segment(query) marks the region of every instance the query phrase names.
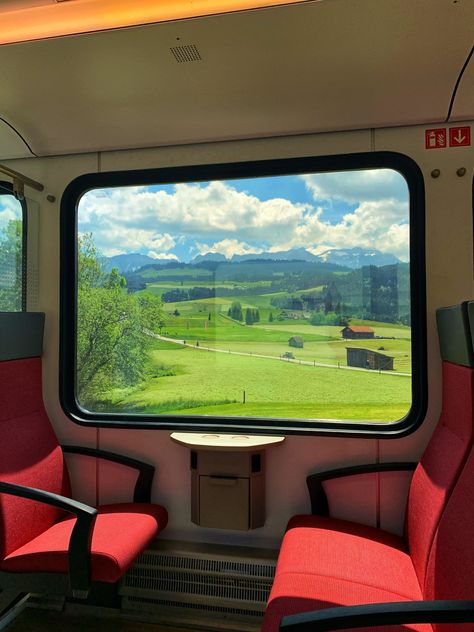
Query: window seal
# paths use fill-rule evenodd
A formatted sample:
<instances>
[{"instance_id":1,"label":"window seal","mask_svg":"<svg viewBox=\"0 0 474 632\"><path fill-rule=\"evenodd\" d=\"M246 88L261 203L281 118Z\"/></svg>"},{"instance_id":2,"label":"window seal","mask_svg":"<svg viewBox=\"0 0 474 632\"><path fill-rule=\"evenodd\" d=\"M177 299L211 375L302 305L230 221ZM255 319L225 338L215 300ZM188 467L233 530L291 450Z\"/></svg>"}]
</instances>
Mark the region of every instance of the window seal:
<instances>
[{"instance_id":1,"label":"window seal","mask_svg":"<svg viewBox=\"0 0 474 632\"><path fill-rule=\"evenodd\" d=\"M416 430L424 420L427 408L426 286L425 259L425 196L423 175L416 162L408 156L397 152L380 151L375 152L273 159L269 160L169 167L154 169L91 173L79 176L66 187L61 200L60 239L60 333L59 396L62 409L71 421L83 426L134 429L148 429L199 432L205 432L362 437L386 439L404 436ZM410 193L410 285L412 328L412 405L406 416L397 422L382 422L337 421L261 418L166 415L159 416L85 412L79 407L75 396L76 348L77 215L80 198L91 189L168 183L189 182L322 172L376 169L396 169L405 179Z\"/></svg>"}]
</instances>

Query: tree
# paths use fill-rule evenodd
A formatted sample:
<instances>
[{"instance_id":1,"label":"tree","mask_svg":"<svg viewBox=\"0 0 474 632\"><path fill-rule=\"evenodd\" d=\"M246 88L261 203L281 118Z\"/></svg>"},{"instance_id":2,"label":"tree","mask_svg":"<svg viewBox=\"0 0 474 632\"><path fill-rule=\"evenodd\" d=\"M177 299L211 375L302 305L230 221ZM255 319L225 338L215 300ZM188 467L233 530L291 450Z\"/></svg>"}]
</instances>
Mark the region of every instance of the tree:
<instances>
[{"instance_id":1,"label":"tree","mask_svg":"<svg viewBox=\"0 0 474 632\"><path fill-rule=\"evenodd\" d=\"M153 332L163 326L164 320L162 305L159 298L149 293L137 294L128 294L125 280L115 268L109 273L105 272L104 260L89 234L79 238L77 339L77 374L76 379L78 399L83 406L97 410L98 400L103 399L112 388L137 385L144 377L148 355L147 351L152 338L146 332Z\"/></svg>"},{"instance_id":2,"label":"tree","mask_svg":"<svg viewBox=\"0 0 474 632\"><path fill-rule=\"evenodd\" d=\"M234 320L243 321L243 314L241 304L237 301L233 301L228 311L228 316Z\"/></svg>"},{"instance_id":3,"label":"tree","mask_svg":"<svg viewBox=\"0 0 474 632\"><path fill-rule=\"evenodd\" d=\"M22 307L22 291L23 287L22 280L22 220L10 220L4 229L0 233L0 311L21 311Z\"/></svg>"},{"instance_id":4,"label":"tree","mask_svg":"<svg viewBox=\"0 0 474 632\"><path fill-rule=\"evenodd\" d=\"M268 320L269 322L273 322L273 314L271 311L269 314Z\"/></svg>"},{"instance_id":5,"label":"tree","mask_svg":"<svg viewBox=\"0 0 474 632\"><path fill-rule=\"evenodd\" d=\"M245 316L245 323L248 325L252 325L254 322L253 311L251 308L247 307L246 309Z\"/></svg>"}]
</instances>

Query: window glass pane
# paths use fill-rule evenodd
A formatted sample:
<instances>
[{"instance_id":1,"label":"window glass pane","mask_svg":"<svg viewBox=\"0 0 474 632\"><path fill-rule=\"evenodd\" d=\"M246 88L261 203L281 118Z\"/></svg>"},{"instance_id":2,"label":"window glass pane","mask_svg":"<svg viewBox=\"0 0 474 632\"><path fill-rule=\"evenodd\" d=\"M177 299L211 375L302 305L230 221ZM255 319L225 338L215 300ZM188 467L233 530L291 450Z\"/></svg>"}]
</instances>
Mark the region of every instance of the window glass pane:
<instances>
[{"instance_id":1,"label":"window glass pane","mask_svg":"<svg viewBox=\"0 0 474 632\"><path fill-rule=\"evenodd\" d=\"M0 311L21 311L23 307L23 211L21 203L11 194L4 191L0 185Z\"/></svg>"},{"instance_id":2,"label":"window glass pane","mask_svg":"<svg viewBox=\"0 0 474 632\"><path fill-rule=\"evenodd\" d=\"M391 422L404 418L411 406L411 325L409 239L409 195L406 180L395 169L364 170L89 190L80 200L78 214L79 251L76 397L84 411L142 414L339 420Z\"/></svg>"}]
</instances>

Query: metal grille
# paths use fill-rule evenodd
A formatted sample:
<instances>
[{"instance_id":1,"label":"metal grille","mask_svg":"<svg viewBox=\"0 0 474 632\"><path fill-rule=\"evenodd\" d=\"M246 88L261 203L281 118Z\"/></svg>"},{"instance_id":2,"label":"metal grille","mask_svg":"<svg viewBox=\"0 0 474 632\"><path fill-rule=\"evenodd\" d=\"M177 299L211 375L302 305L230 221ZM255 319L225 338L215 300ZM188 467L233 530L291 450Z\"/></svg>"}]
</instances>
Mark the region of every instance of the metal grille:
<instances>
[{"instance_id":1,"label":"metal grille","mask_svg":"<svg viewBox=\"0 0 474 632\"><path fill-rule=\"evenodd\" d=\"M203 557L164 553L157 551L146 551L139 556L135 564L134 569L139 566L144 566L179 570L200 571L208 573L214 573L235 575L236 574L251 577L259 577L273 580L275 569L275 562L263 562L233 561L225 559L214 559L210 557Z\"/></svg>"},{"instance_id":2,"label":"metal grille","mask_svg":"<svg viewBox=\"0 0 474 632\"><path fill-rule=\"evenodd\" d=\"M161 612L165 608L170 611L177 610L175 611L184 610L193 611L199 614L204 610L209 613L227 615L241 617L261 618L261 612L256 610L255 611L243 609L211 605L204 606L201 604L197 604L185 602L175 602L166 600L145 598L139 597L129 596L124 599L123 606L131 610L138 610L143 611L148 609L152 611L156 610Z\"/></svg>"},{"instance_id":3,"label":"metal grille","mask_svg":"<svg viewBox=\"0 0 474 632\"><path fill-rule=\"evenodd\" d=\"M123 598L122 607L126 609L137 610L139 604L146 610L160 616L160 608L172 608L172 615L179 618L179 611L186 612L205 617L221 613L224 619L243 616L253 618L262 616L272 585L275 569L275 562L267 559L260 560L240 559L222 554L172 551L150 550L140 555L135 564L127 573L119 590Z\"/></svg>"},{"instance_id":4,"label":"metal grille","mask_svg":"<svg viewBox=\"0 0 474 632\"><path fill-rule=\"evenodd\" d=\"M186 45L171 47L170 50L178 63L198 61L202 59L198 49L195 44L189 44L191 45Z\"/></svg>"},{"instance_id":5,"label":"metal grille","mask_svg":"<svg viewBox=\"0 0 474 632\"><path fill-rule=\"evenodd\" d=\"M131 588L139 588L149 591L154 591L186 595L199 595L222 599L236 600L250 602L266 603L271 587L271 579L258 582L251 578L247 578L201 574L202 573L181 573L174 570L143 569L139 568L129 572L125 585Z\"/></svg>"}]
</instances>

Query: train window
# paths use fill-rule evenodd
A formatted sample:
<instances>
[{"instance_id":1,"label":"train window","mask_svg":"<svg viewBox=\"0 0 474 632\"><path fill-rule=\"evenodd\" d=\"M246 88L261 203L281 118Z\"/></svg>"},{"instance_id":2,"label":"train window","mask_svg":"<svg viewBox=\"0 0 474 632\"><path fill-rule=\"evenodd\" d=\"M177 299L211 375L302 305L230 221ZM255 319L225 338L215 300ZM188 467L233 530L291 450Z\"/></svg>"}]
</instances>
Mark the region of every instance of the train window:
<instances>
[{"instance_id":1,"label":"train window","mask_svg":"<svg viewBox=\"0 0 474 632\"><path fill-rule=\"evenodd\" d=\"M11 184L0 182L0 311L22 311L25 307L25 271L25 243L26 235L25 226L26 222L25 203L19 201L14 197Z\"/></svg>"},{"instance_id":2,"label":"train window","mask_svg":"<svg viewBox=\"0 0 474 632\"><path fill-rule=\"evenodd\" d=\"M377 164L375 155L359 160L354 168L337 168L337 159L325 168L321 158L180 169L134 174L102 174L73 182L63 199L63 240L75 239L74 248L64 247L63 268L75 271L66 284L76 290L64 298L75 306L76 323L63 322L66 368L72 354L75 371L65 382L77 418L115 423L160 423L170 427L268 428L301 431L312 429L391 430L421 409L422 252L423 246L420 183L402 159L389 154Z\"/></svg>"}]
</instances>

